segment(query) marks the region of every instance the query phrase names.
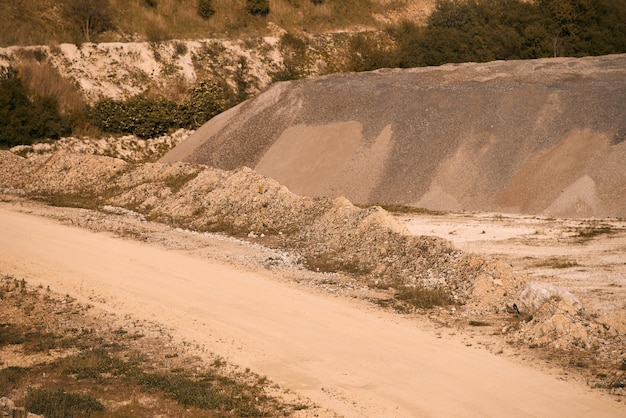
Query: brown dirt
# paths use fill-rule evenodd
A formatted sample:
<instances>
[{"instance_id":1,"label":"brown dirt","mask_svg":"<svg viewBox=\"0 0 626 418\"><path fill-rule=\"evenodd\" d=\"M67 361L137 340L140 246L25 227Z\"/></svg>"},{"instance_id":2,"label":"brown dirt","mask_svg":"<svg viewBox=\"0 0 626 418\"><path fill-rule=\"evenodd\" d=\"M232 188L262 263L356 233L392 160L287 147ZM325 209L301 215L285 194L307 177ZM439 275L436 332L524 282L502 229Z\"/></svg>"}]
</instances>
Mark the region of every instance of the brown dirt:
<instances>
[{"instance_id":1,"label":"brown dirt","mask_svg":"<svg viewBox=\"0 0 626 418\"><path fill-rule=\"evenodd\" d=\"M249 256L246 269L215 261L230 255L224 248L246 246L243 242L222 242L210 236L196 236L145 222L83 210L46 207L19 200L0 209L2 225L3 270L11 275L22 274L31 284L72 296L93 307L80 313L115 328L141 333L147 320L166 330L174 343L183 341L187 354L210 361L219 355L232 363L266 375L275 382L308 397L331 412L316 408L298 411L294 416L332 416L332 410L342 416L412 416L423 414L477 416L511 414L587 416L591 411L597 416L619 416L624 406L597 392L586 390L572 371L558 372L535 360L533 368L514 357L521 352L491 335L473 329L493 329L494 322L460 331L453 323L468 323L465 310L452 314L430 311L435 327L414 316L401 317L348 298L329 297L323 286L344 288L333 294L356 295L355 288L364 288L358 281L337 286L343 279L336 275L318 277L319 288L312 288L314 273L273 266L271 272L258 268L265 249L241 248ZM38 217L42 215L98 229L123 231L126 226L142 231L145 243L96 234ZM158 360L161 356L144 345L143 349ZM513 381L515 385L503 385L502 381Z\"/></svg>"},{"instance_id":2,"label":"brown dirt","mask_svg":"<svg viewBox=\"0 0 626 418\"><path fill-rule=\"evenodd\" d=\"M411 217L407 223L378 208L358 209L345 199L307 198L292 194L287 188L246 168L231 172L194 164L131 163L105 156L84 155L64 151L22 159L9 152L0 152L0 182L10 211L21 210L62 219L65 223L111 232L168 248L182 250L205 259L207 256L258 271L259 268L286 269L277 276L282 283L298 283L316 295L318 290L369 303L342 314L344 317L382 315L380 308L409 315L411 326L402 329L402 335L416 324L415 319L427 316L432 322L416 321L435 337L447 336L468 347L484 347L495 354L523 355L528 362L545 369L555 366L564 380L583 380L620 398L623 396L624 372L624 306L619 306L624 227L621 221L597 223L582 220L578 227L555 219L536 229L560 244L566 227L571 229L572 246L584 245L585 251L598 251L598 258L580 273L582 278L597 264L606 266L606 288L599 282L590 285L605 289L616 288L615 299L607 292L602 295L612 302L606 305L586 296L597 292L580 292L588 284L579 279L580 288L527 287L528 281L537 280L519 272L520 266L513 256L522 244L503 257L491 258L491 251L480 247L462 247L463 240L455 243L434 236L410 235L420 218ZM359 411L367 417L391 410L394 401L415 413L415 404L399 393L409 394L406 389L397 393L403 400L383 395L367 383L385 369L373 374L361 375L362 364L347 371L348 381L330 378L339 371L322 368L334 363L313 361L311 369L326 373L313 384L310 376L277 373L273 342L261 339L233 352L230 343L222 346L211 339L211 350L222 350L288 387L298 389L298 382L308 382L302 393L324 406L349 416ZM150 302L142 299L157 290L137 289L127 293L104 284L113 277L134 271L131 265L122 263L117 271L107 276L105 266L114 265L118 261L102 260L77 275L70 294L88 296L106 293L102 307L157 318L170 303L161 298L179 291L164 289L160 296ZM33 246L39 255L20 261L16 258L10 273L42 280L50 273L59 272L50 282L63 290L70 273L60 253L79 251L84 244L63 248L67 231L52 232L54 253L48 247ZM416 310L397 296L423 287L442 290L457 303L441 308ZM146 219L202 233L202 231L224 231L244 239L234 242L146 222ZM58 205L77 205L98 210L57 209L34 205L18 195L47 201ZM265 367L247 357L253 347L267 346ZM571 259L553 261L555 252L538 255L535 265L553 266ZM255 316L264 310L249 310L246 306L260 306L257 299L237 304L231 308ZM199 333L177 320L169 325L183 332L190 332L187 338L201 338ZM197 313L196 321L214 314L207 308L185 310L185 318ZM479 415L490 408L510 407L513 400L478 408ZM238 289L256 288L253 296L267 295L249 282L236 285ZM512 243L510 240L484 245L492 251ZM494 230L502 217L493 216L485 232ZM132 257L148 250L135 247L123 251ZM121 244L112 242L106 251L95 249L88 254L107 253ZM523 236L530 254L536 245L527 234ZM383 331L364 330L363 342ZM345 353L364 343L345 341ZM90 284L83 279L90 276L90 281L104 274L102 284ZM239 341L243 334L225 334L226 341ZM280 346L304 336L283 336ZM135 307L154 304L155 310L138 312ZM568 285L557 276L548 280L549 284ZM408 376L395 375L389 381L408 382ZM270 320L269 334L283 328ZM166 253L151 255L155 261L170 258ZM13 232L15 241L30 220ZM336 316L323 324L343 324ZM608 266L600 254L602 252L614 261ZM22 253L15 244L7 246L17 255ZM298 362L299 354L280 363ZM44 226L34 226L33 239ZM527 396L543 396L528 388ZM437 217L428 219L428 225L437 225ZM460 229L464 220L450 221ZM451 363L446 376L460 364ZM303 344L315 351L313 340ZM493 357L472 360L482 364ZM354 357L338 358L340 365ZM554 402L538 402L549 409ZM195 284L186 297L194 297ZM426 360L435 364L452 360ZM461 362L468 351L459 351ZM355 356L354 361L373 361ZM280 293L282 288L265 284ZM570 248L568 240L559 250ZM431 410L441 412L439 403ZM468 223L481 220L480 214ZM302 331L302 322L293 329ZM410 390L427 390L422 386ZM509 224L519 223L512 217Z\"/></svg>"}]
</instances>

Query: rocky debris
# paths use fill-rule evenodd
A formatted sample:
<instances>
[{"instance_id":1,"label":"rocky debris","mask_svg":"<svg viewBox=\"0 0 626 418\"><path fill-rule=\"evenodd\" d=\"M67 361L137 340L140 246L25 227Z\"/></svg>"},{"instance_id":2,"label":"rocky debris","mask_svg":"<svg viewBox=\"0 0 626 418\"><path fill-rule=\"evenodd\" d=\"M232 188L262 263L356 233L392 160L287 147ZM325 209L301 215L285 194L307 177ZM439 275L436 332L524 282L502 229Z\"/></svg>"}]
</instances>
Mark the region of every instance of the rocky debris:
<instances>
[{"instance_id":1,"label":"rocky debris","mask_svg":"<svg viewBox=\"0 0 626 418\"><path fill-rule=\"evenodd\" d=\"M518 306L524 311L533 313L540 309L546 302L562 302L565 308L565 311L571 314L575 314L583 310L582 304L576 297L566 290L548 283L536 282L534 281L527 284L518 297Z\"/></svg>"},{"instance_id":2,"label":"rocky debris","mask_svg":"<svg viewBox=\"0 0 626 418\"><path fill-rule=\"evenodd\" d=\"M2 152L0 169L8 175L1 180L5 188L20 189L28 195L46 200L68 198L75 204L101 208L107 205L134 211L149 219L161 221L179 227L202 231L222 231L241 236L257 237L274 246L295 249L310 268L323 271L343 271L360 275L365 282L382 287L417 286L445 289L459 303L467 303L471 298L475 280L479 277L491 277L503 286L514 285L514 280L497 279L503 274L511 278L510 267L501 265L496 267L480 257L464 255L447 241L436 237L412 236L392 217L380 207L357 208L344 198L314 198L297 196L280 184L245 167L231 172L189 163L162 164L158 163L131 164L116 158L60 151L47 158L39 157L26 160ZM488 302L501 306L511 297L512 292L500 292ZM475 308L494 309L482 302Z\"/></svg>"},{"instance_id":3,"label":"rocky debris","mask_svg":"<svg viewBox=\"0 0 626 418\"><path fill-rule=\"evenodd\" d=\"M11 152L26 158L32 158L36 156L49 156L57 151L64 150L72 153L115 157L134 163L155 161L161 157L168 151L189 136L193 132L181 129L171 134L149 139L143 139L130 135L120 137L98 138L83 137L79 138L71 137L62 138L57 141L36 143L32 145L21 145L11 148Z\"/></svg>"}]
</instances>

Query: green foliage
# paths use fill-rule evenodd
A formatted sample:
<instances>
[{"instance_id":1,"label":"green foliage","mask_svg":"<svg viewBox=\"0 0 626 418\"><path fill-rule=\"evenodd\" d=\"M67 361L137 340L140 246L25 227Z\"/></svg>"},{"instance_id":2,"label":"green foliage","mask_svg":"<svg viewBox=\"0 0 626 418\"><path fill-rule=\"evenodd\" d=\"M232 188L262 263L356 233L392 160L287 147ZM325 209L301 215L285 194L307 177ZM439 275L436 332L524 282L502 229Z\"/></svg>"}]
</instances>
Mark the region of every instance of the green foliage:
<instances>
[{"instance_id":1,"label":"green foliage","mask_svg":"<svg viewBox=\"0 0 626 418\"><path fill-rule=\"evenodd\" d=\"M30 412L43 415L48 418L64 418L76 416L85 416L95 412L105 411L104 405L92 396L75 393L70 393L60 390L42 388L29 391L25 399L25 409Z\"/></svg>"},{"instance_id":2,"label":"green foliage","mask_svg":"<svg viewBox=\"0 0 626 418\"><path fill-rule=\"evenodd\" d=\"M28 373L28 369L22 367L14 366L11 366L0 369L0 397L9 396L11 390L15 385L19 383L22 378Z\"/></svg>"},{"instance_id":3,"label":"green foliage","mask_svg":"<svg viewBox=\"0 0 626 418\"><path fill-rule=\"evenodd\" d=\"M146 94L140 94L123 101L108 99L102 99L95 104L90 112L92 122L104 132L123 134L133 134L143 138L149 138L159 136L167 133L169 129L177 125L176 115L178 114L178 107L176 103L161 96L153 96Z\"/></svg>"},{"instance_id":4,"label":"green foliage","mask_svg":"<svg viewBox=\"0 0 626 418\"><path fill-rule=\"evenodd\" d=\"M31 144L37 140L48 139L57 139L71 132L68 121L60 114L57 100L50 96L40 96L30 99L27 91L22 81L15 72L8 72L0 81L0 147L9 147L24 144Z\"/></svg>"},{"instance_id":5,"label":"green foliage","mask_svg":"<svg viewBox=\"0 0 626 418\"><path fill-rule=\"evenodd\" d=\"M270 12L270 6L268 0L246 0L246 8L248 12L252 15L257 16L261 16L266 17Z\"/></svg>"},{"instance_id":6,"label":"green foliage","mask_svg":"<svg viewBox=\"0 0 626 418\"><path fill-rule=\"evenodd\" d=\"M215 10L213 6L213 1L211 0L198 0L198 13L203 19L207 20L215 14Z\"/></svg>"},{"instance_id":7,"label":"green foliage","mask_svg":"<svg viewBox=\"0 0 626 418\"><path fill-rule=\"evenodd\" d=\"M394 63L388 49L381 45L381 40L377 37L370 33L360 33L350 39L349 54L347 68L348 71L355 71L355 72L376 70L375 69L392 67Z\"/></svg>"},{"instance_id":8,"label":"green foliage","mask_svg":"<svg viewBox=\"0 0 626 418\"><path fill-rule=\"evenodd\" d=\"M160 95L140 94L124 100L104 99L99 100L89 111L89 118L93 124L104 132L119 134L133 134L142 138L151 138L162 135L173 129L183 128L192 129L197 128L214 116L225 110L231 103L228 99L232 94L226 86L214 82L204 81L197 84L191 91L190 98L179 104Z\"/></svg>"},{"instance_id":9,"label":"green foliage","mask_svg":"<svg viewBox=\"0 0 626 418\"><path fill-rule=\"evenodd\" d=\"M350 69L360 71L388 66L401 68L438 65L453 62L481 62L512 59L529 59L556 56L574 56L597 55L626 52L626 2L611 0L540 0L536 2L517 0L438 0L426 26L421 27L412 22L404 22L388 29L388 33L395 39L396 48L392 54L386 54L382 47L370 41L362 35L356 37L351 43Z\"/></svg>"},{"instance_id":10,"label":"green foliage","mask_svg":"<svg viewBox=\"0 0 626 418\"><path fill-rule=\"evenodd\" d=\"M259 403L259 398L266 398L258 389L253 387L249 389L234 393L218 390L222 386L235 387L235 382L228 378L214 375L202 375L195 379L191 379L185 376L171 373L146 373L140 372L131 378L140 386L150 391L161 391L167 397L187 407L191 406L205 410L218 410L231 411L235 416L244 417L257 417L268 416L255 406Z\"/></svg>"},{"instance_id":11,"label":"green foliage","mask_svg":"<svg viewBox=\"0 0 626 418\"><path fill-rule=\"evenodd\" d=\"M201 81L193 88L189 99L179 106L180 117L179 115L180 127L192 129L197 128L213 117L227 109L230 105L229 98L232 94L226 85L220 84L210 81Z\"/></svg>"}]
</instances>

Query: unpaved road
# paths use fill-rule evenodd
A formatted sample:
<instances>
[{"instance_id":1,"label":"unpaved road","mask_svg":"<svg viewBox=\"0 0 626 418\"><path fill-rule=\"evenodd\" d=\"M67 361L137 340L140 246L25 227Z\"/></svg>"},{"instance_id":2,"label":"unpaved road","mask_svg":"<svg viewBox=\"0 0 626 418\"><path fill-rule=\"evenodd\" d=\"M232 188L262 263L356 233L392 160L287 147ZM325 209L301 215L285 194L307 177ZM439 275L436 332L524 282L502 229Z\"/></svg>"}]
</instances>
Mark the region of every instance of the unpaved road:
<instances>
[{"instance_id":1,"label":"unpaved road","mask_svg":"<svg viewBox=\"0 0 626 418\"><path fill-rule=\"evenodd\" d=\"M187 253L62 225L56 221L1 207L0 212L0 272L28 279L106 310L142 320L156 321L172 331L174 336L223 356L230 361L264 375L286 388L292 389L345 417L419 417L424 416L503 417L557 417L617 417L626 415L625 406L578 383L565 382L507 358L470 347L453 338L441 338L420 329L408 320L343 299L310 292L274 279L266 271L250 272Z\"/></svg>"}]
</instances>

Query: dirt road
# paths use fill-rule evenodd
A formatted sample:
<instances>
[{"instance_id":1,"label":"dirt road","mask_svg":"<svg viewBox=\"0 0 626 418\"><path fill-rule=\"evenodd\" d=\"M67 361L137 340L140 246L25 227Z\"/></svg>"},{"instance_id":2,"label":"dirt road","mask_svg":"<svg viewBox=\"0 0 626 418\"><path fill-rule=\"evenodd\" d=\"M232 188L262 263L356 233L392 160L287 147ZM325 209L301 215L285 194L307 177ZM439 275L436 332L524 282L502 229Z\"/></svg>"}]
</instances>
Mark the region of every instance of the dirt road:
<instances>
[{"instance_id":1,"label":"dirt road","mask_svg":"<svg viewBox=\"0 0 626 418\"><path fill-rule=\"evenodd\" d=\"M113 237L63 225L53 220L17 212L4 206L0 208L0 273L23 277L111 312L160 323L176 337L223 356L230 361L264 375L281 385L299 392L342 416L351 417L425 417L429 416L498 417L541 417L554 416L583 417L618 417L626 414L624 405L576 383L563 381L503 357L470 347L453 338L441 338L421 330L408 320L339 298L308 292L272 278L267 271L250 272L180 251L166 250L157 246Z\"/></svg>"}]
</instances>

